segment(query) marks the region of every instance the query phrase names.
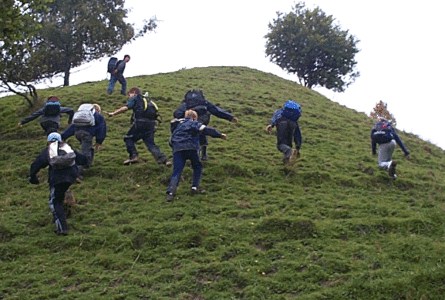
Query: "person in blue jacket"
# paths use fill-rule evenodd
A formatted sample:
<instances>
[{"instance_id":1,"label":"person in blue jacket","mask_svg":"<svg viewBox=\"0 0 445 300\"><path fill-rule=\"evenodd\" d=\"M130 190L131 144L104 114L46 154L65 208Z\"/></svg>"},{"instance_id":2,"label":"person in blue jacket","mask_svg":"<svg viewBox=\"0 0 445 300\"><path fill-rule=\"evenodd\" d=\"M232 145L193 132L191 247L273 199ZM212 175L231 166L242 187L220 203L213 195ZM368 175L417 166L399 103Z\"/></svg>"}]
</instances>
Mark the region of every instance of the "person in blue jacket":
<instances>
[{"instance_id":1,"label":"person in blue jacket","mask_svg":"<svg viewBox=\"0 0 445 300\"><path fill-rule=\"evenodd\" d=\"M81 144L81 153L87 157L88 163L83 167L79 167L79 179L82 179L83 175L83 168L89 168L92 166L94 158L94 153L99 151L106 137L107 133L107 128L105 119L101 113L101 108L99 104L91 104L92 108L94 112L94 126L79 126L72 123L66 130L61 133L62 139L66 141L70 137L74 135ZM95 138L95 143L93 146L93 138Z\"/></svg>"},{"instance_id":2,"label":"person in blue jacket","mask_svg":"<svg viewBox=\"0 0 445 300\"><path fill-rule=\"evenodd\" d=\"M401 148L405 156L408 160L410 157L410 153L407 149L398 135L396 131L389 121L384 118L378 118L380 119L376 122L371 131L371 144L372 154L375 155L377 154L377 144L378 146L378 166L383 169L388 170L388 175L393 178L397 178L396 170L397 162L392 160L392 156L395 149L396 143Z\"/></svg>"},{"instance_id":3,"label":"person in blue jacket","mask_svg":"<svg viewBox=\"0 0 445 300\"><path fill-rule=\"evenodd\" d=\"M198 121L205 125L209 125L211 114L219 118L227 120L234 123L238 123L238 119L230 113L207 100L203 94L202 90L193 89L188 91L184 96L183 100L179 107L173 112L173 117L177 119L184 118L185 111L191 109L197 113L198 117ZM200 146L200 154L201 160L205 161L208 157L207 152L208 141L206 135L201 134L199 138Z\"/></svg>"},{"instance_id":4,"label":"person in blue jacket","mask_svg":"<svg viewBox=\"0 0 445 300\"><path fill-rule=\"evenodd\" d=\"M109 84L107 90L107 95L111 95L114 89L115 85L118 80L121 85L121 94L126 96L127 82L123 74L127 63L130 61L130 54L129 56L128 54L124 56L123 60L119 60L116 65L116 67L112 73L110 73L110 77Z\"/></svg>"},{"instance_id":5,"label":"person in blue jacket","mask_svg":"<svg viewBox=\"0 0 445 300\"><path fill-rule=\"evenodd\" d=\"M28 181L32 184L39 184L39 180L37 176L39 170L48 167L48 181L50 193L49 196L49 206L53 216L53 221L56 228L55 233L59 235L68 235L68 227L66 219L66 216L63 205L66 192L73 183L75 182L78 175L78 165L83 165L87 163L87 160L85 156L75 150L72 150L69 145L63 142L60 134L56 132L48 134L47 139L48 147L44 148L31 164ZM62 149L68 152L75 152L75 158L72 164L63 168L57 168L51 164L51 159L54 151L51 150L53 146L57 149Z\"/></svg>"},{"instance_id":6,"label":"person in blue jacket","mask_svg":"<svg viewBox=\"0 0 445 300\"><path fill-rule=\"evenodd\" d=\"M197 113L192 110L187 110L185 113L185 118L179 119L173 119L171 124L172 134L170 140L170 144L173 151L173 172L167 190L167 195L166 199L168 202L173 201L181 175L187 160L190 160L193 171L191 193L194 194L198 193L202 174L202 164L200 160L198 152L200 147L199 142L199 137L201 133L216 138L220 138L225 140L227 136L213 128L207 126L197 121L198 117Z\"/></svg>"},{"instance_id":7,"label":"person in blue jacket","mask_svg":"<svg viewBox=\"0 0 445 300\"><path fill-rule=\"evenodd\" d=\"M297 157L299 157L302 143L302 136L298 121L298 120L301 115L301 108L299 104L292 100L287 100L282 108L275 111L270 121L270 124L266 126L266 131L271 134L273 127L277 127L277 149L283 153L283 163L288 164ZM293 149L293 141L295 144L295 149Z\"/></svg>"},{"instance_id":8,"label":"person in blue jacket","mask_svg":"<svg viewBox=\"0 0 445 300\"><path fill-rule=\"evenodd\" d=\"M45 105L30 115L22 119L18 124L21 127L27 123L31 121L40 117L40 124L46 135L52 132L57 132L60 126L61 114L65 112L68 116L68 124L71 124L74 113L73 109L69 107L65 107L61 106L59 98L55 96L51 96L47 98Z\"/></svg>"}]
</instances>

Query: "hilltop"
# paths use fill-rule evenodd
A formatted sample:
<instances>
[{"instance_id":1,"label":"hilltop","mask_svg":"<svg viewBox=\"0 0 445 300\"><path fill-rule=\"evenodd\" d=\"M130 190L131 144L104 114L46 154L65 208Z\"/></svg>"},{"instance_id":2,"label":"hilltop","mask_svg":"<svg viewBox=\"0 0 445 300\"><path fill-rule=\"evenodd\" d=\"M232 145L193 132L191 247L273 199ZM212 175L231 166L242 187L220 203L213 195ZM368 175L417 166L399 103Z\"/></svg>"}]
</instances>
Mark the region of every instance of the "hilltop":
<instances>
[{"instance_id":1,"label":"hilltop","mask_svg":"<svg viewBox=\"0 0 445 300\"><path fill-rule=\"evenodd\" d=\"M140 142L138 149L145 162L129 166L121 165L127 157L123 137L129 127L130 112L107 119L108 133L103 150L97 153L94 167L86 172L85 180L72 188L78 203L68 220L71 230L67 238L54 235L47 203L46 170L40 172L40 185L34 186L27 183L28 166L46 143L37 120L18 129L15 124L31 111L19 96L1 98L0 223L0 298L9 299L383 299L441 299L444 293L445 269L443 261L445 213L445 157L442 149L411 134L398 132L411 154L411 160L404 160L402 152L398 147L393 158L399 161L397 181L390 181L386 173L377 168L376 158L371 155L369 136L372 121L364 114L347 108L295 83L270 74L243 67L206 67L153 75L127 78L129 87L138 86L149 93L159 107L164 121L158 127L155 140L159 147L171 157L168 141L170 116L188 89L201 88L209 100L232 112L239 120L238 125L212 117L211 125L228 135L228 140L210 139L209 161L205 162L202 185L207 193L191 197L187 194L191 173L187 167L178 190L178 199L171 203L165 203L165 189L172 169L156 165L150 154ZM275 145L275 136L267 134L264 129L273 112L287 99L295 99L303 106L303 114L299 122L303 136L301 158L294 166L284 167ZM83 100L99 103L104 111L112 111L125 103L126 98L117 94L108 97L105 92L107 81L101 81L39 91L42 97L57 95L65 106L77 107ZM78 149L79 143L72 138L68 142ZM66 117L61 121L66 127Z\"/></svg>"}]
</instances>

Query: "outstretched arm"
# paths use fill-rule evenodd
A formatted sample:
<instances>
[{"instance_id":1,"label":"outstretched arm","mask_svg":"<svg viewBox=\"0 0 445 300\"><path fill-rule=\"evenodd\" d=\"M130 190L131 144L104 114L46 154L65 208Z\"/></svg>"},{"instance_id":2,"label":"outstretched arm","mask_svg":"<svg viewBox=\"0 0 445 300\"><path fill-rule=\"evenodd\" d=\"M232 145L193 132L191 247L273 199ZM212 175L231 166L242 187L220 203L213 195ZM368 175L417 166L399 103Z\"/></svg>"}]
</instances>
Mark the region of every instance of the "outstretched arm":
<instances>
[{"instance_id":1,"label":"outstretched arm","mask_svg":"<svg viewBox=\"0 0 445 300\"><path fill-rule=\"evenodd\" d=\"M111 117L124 112L128 110L128 107L127 106L123 106L113 112L109 113L108 112L108 116L110 116Z\"/></svg>"}]
</instances>

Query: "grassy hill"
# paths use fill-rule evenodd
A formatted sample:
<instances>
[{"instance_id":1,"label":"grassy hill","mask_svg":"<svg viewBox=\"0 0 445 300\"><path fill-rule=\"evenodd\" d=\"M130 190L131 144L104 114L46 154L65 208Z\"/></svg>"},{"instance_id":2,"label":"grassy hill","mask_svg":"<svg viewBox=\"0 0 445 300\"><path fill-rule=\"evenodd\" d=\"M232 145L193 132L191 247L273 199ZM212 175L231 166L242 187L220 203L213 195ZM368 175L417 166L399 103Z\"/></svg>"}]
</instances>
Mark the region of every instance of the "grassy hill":
<instances>
[{"instance_id":1,"label":"grassy hill","mask_svg":"<svg viewBox=\"0 0 445 300\"><path fill-rule=\"evenodd\" d=\"M191 197L188 193L191 171L187 166L174 203L165 203L165 190L172 169L157 165L142 143L137 148L145 162L129 166L121 164L127 157L123 137L129 127L130 112L106 120L109 132L102 151L96 154L94 167L87 172L83 183L72 186L78 204L68 220L70 234L64 238L54 234L47 202L46 169L40 172L40 186L29 185L27 181L29 165L46 143L37 120L17 129L17 122L30 112L21 98L14 96L1 99L0 114L0 196L0 299L442 299L445 292L445 210L445 156L443 150L410 134L399 132L411 155L411 160L404 160L402 152L398 147L393 158L398 161L398 179L392 183L384 171L377 169L376 157L371 156L369 136L372 121L365 115L333 102L317 93L273 75L248 68L234 67L207 67L154 75L128 78L129 87L139 86L156 100L164 120L156 134L157 145L170 157L168 121L187 89L202 88L207 98L236 115L241 122L234 124L212 117L211 125L228 134L228 140L210 139L209 160L205 164L202 186L208 193ZM289 98L299 101L304 109L300 124L303 136L301 158L294 166L284 167L275 146L276 136L267 134L264 129L274 110ZM61 97L63 105L75 108L83 101L100 103L103 111L111 111L125 103L125 96L105 94L107 81L39 91L43 98L53 94ZM72 137L69 144L79 149L79 143Z\"/></svg>"}]
</instances>

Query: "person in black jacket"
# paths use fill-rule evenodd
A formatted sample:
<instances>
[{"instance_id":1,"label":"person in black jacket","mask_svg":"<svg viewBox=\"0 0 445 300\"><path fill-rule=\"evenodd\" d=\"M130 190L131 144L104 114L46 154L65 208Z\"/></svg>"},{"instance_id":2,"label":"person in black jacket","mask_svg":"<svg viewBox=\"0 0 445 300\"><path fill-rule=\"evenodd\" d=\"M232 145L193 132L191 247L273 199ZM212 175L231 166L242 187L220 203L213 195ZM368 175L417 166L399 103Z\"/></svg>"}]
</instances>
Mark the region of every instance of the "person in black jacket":
<instances>
[{"instance_id":1,"label":"person in black jacket","mask_svg":"<svg viewBox=\"0 0 445 300\"><path fill-rule=\"evenodd\" d=\"M124 137L124 143L125 141L127 151L130 158L124 161L124 165L128 165L139 161L138 154L136 147L136 142L141 139L142 139L147 148L151 153L159 165L160 163L170 167L171 163L167 158L165 154L161 152L160 148L155 144L154 137L158 117L157 110L158 110L156 104L152 101L143 97L139 88L134 87L129 90L129 97L127 104L108 114L111 117L124 112L132 108L133 112L131 119L132 126Z\"/></svg>"},{"instance_id":2,"label":"person in black jacket","mask_svg":"<svg viewBox=\"0 0 445 300\"><path fill-rule=\"evenodd\" d=\"M65 113L69 115L68 124L71 124L74 113L73 109L69 107L65 107L61 106L59 98L55 96L49 96L44 106L36 111L30 115L24 118L17 124L21 127L25 124L39 117L40 117L40 125L47 135L53 132L57 132L60 126L61 113Z\"/></svg>"},{"instance_id":3,"label":"person in black jacket","mask_svg":"<svg viewBox=\"0 0 445 300\"><path fill-rule=\"evenodd\" d=\"M111 74L110 72L110 77L109 84L107 90L107 95L111 95L114 89L114 86L118 80L121 85L121 93L122 95L126 95L127 82L124 76L123 75L126 65L130 60L130 56L128 54L124 56L123 60L119 60L117 63L115 68Z\"/></svg>"},{"instance_id":4,"label":"person in black jacket","mask_svg":"<svg viewBox=\"0 0 445 300\"><path fill-rule=\"evenodd\" d=\"M87 161L86 157L80 153L70 148L68 144L63 143L60 133L53 132L48 135L47 140L48 144L35 159L30 166L29 181L32 184L40 184L37 175L40 170L49 166L48 171L48 181L50 193L49 196L49 206L53 215L53 219L56 228L55 233L59 235L68 235L68 227L65 213L63 205L66 192L73 183L75 182L78 175L78 169L77 165L85 165ZM53 164L54 156L60 155L60 151L63 151L71 155L74 151L75 157L71 163L67 166L61 167Z\"/></svg>"},{"instance_id":5,"label":"person in black jacket","mask_svg":"<svg viewBox=\"0 0 445 300\"><path fill-rule=\"evenodd\" d=\"M203 90L194 89L186 92L183 100L179 107L173 112L173 117L177 119L184 118L186 110L193 110L197 113L199 122L205 125L209 125L210 121L211 115L213 115L219 118L227 120L234 123L238 123L238 119L230 113L226 111L215 105L206 99L202 91ZM200 145L200 149L199 151L201 159L204 161L208 159L207 152L208 141L205 134L201 134L199 138Z\"/></svg>"},{"instance_id":6,"label":"person in black jacket","mask_svg":"<svg viewBox=\"0 0 445 300\"><path fill-rule=\"evenodd\" d=\"M397 143L404 153L405 156L408 160L410 157L410 153L407 149L403 143L395 130L392 126L390 122L384 118L379 118L378 123L377 121L371 131L371 144L372 154L375 155L377 154L377 145L379 145L378 150L378 166L383 169L388 170L388 175L394 179L397 179L396 170L397 162L391 159Z\"/></svg>"},{"instance_id":7,"label":"person in black jacket","mask_svg":"<svg viewBox=\"0 0 445 300\"><path fill-rule=\"evenodd\" d=\"M226 139L226 135L221 133L215 129L207 126L197 121L198 117L197 113L192 110L187 110L185 113L185 118L172 120L171 128L172 132L170 142L173 152L173 172L167 190L167 195L166 199L168 202L173 201L180 178L186 162L186 160L190 160L193 171L193 178L192 182L191 193L195 194L199 192L199 188L202 172L202 164L199 158L198 152L199 150L199 135L202 134L217 138Z\"/></svg>"}]
</instances>

